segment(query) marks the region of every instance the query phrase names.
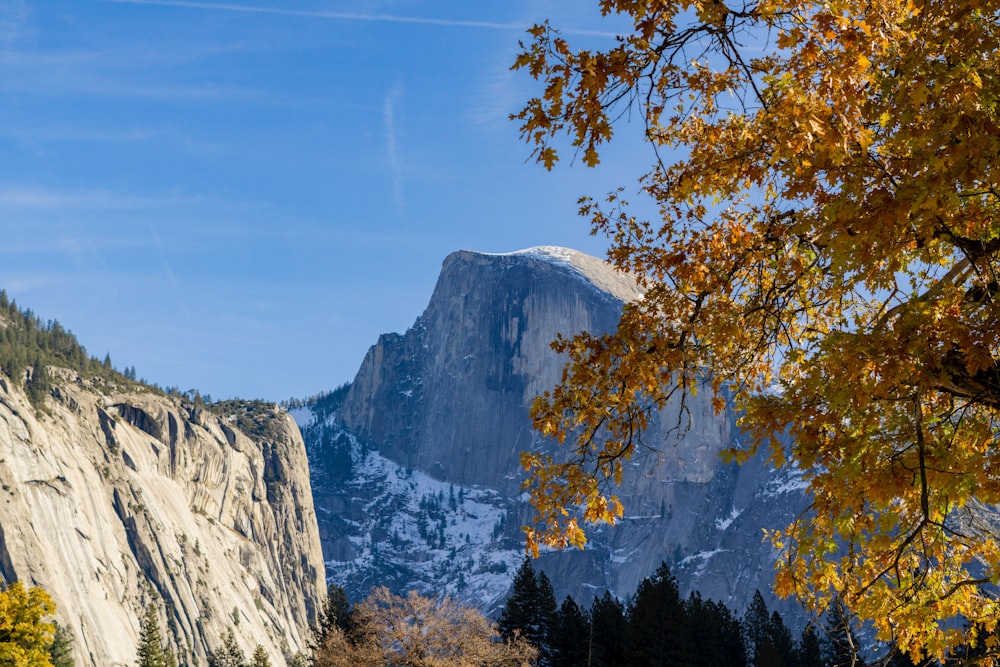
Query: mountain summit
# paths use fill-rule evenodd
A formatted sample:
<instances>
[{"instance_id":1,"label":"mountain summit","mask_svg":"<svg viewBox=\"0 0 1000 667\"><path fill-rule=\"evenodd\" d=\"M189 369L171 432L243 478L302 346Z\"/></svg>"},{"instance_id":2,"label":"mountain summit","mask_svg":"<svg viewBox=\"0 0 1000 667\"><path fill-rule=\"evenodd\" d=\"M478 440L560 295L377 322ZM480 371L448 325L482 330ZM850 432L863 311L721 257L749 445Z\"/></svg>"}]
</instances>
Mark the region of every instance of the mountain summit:
<instances>
[{"instance_id":1,"label":"mountain summit","mask_svg":"<svg viewBox=\"0 0 1000 667\"><path fill-rule=\"evenodd\" d=\"M642 295L634 280L597 258L565 248L543 247L501 254L461 251L448 255L426 310L405 334L386 334L369 350L352 384L297 411L310 456L313 486L328 574L357 598L375 584L450 593L490 610L502 599L524 548L520 527L532 519L521 489L520 452L540 447L559 452L531 428L530 405L535 396L557 384L564 362L549 347L556 335L611 331L617 325L623 304ZM543 553L538 566L550 576L559 597L569 593L584 604L605 588L624 598L664 560L669 563L683 586L741 609L757 589L770 590L773 556L762 540L761 528L783 526L802 505L801 485L793 473L773 471L758 458L741 467L723 463L717 454L740 439L731 414L715 414L705 392L687 399L688 428L677 436L678 405L657 414L643 439L650 449L628 464L621 493L627 516L615 527L596 528L586 549Z\"/></svg>"}]
</instances>

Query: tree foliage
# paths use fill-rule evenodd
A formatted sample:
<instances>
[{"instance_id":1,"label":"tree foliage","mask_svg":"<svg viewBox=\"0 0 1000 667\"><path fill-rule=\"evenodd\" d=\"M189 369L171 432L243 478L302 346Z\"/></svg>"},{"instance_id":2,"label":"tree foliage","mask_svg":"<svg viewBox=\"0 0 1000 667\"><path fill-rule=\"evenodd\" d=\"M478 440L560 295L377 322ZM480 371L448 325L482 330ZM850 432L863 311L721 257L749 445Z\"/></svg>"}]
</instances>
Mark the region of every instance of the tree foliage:
<instances>
[{"instance_id":1,"label":"tree foliage","mask_svg":"<svg viewBox=\"0 0 1000 667\"><path fill-rule=\"evenodd\" d=\"M139 641L137 647L137 654L136 667L176 667L176 659L172 650L169 646L165 647L159 624L159 613L155 604L149 604L146 609L141 625Z\"/></svg>"},{"instance_id":2,"label":"tree foliage","mask_svg":"<svg viewBox=\"0 0 1000 667\"><path fill-rule=\"evenodd\" d=\"M128 379L135 380L135 372L132 368L126 376L113 370L108 355L103 363L90 356L72 333L55 320L43 321L29 309L22 309L10 299L4 290L0 290L0 371L12 380L16 386L23 386L34 407L40 407L52 389L52 379L47 366L58 366L76 371L84 379L126 383Z\"/></svg>"},{"instance_id":3,"label":"tree foliage","mask_svg":"<svg viewBox=\"0 0 1000 667\"><path fill-rule=\"evenodd\" d=\"M49 658L53 667L74 667L75 661L73 654L74 634L70 628L57 622L53 622L54 632L52 643L48 648Z\"/></svg>"},{"instance_id":4,"label":"tree foliage","mask_svg":"<svg viewBox=\"0 0 1000 667\"><path fill-rule=\"evenodd\" d=\"M266 651L263 646L258 644L256 647L250 662L250 667L271 667L270 659Z\"/></svg>"},{"instance_id":5,"label":"tree foliage","mask_svg":"<svg viewBox=\"0 0 1000 667\"><path fill-rule=\"evenodd\" d=\"M48 594L42 588L36 587L26 589L21 582L14 582L0 592L0 665L15 667L51 667L52 663L49 654L55 631L55 625L45 619L55 613L55 606Z\"/></svg>"},{"instance_id":6,"label":"tree foliage","mask_svg":"<svg viewBox=\"0 0 1000 667\"><path fill-rule=\"evenodd\" d=\"M247 663L245 655L238 643L232 629L229 629L223 640L223 645L209 654L208 659L208 663L209 667L246 667Z\"/></svg>"},{"instance_id":7,"label":"tree foliage","mask_svg":"<svg viewBox=\"0 0 1000 667\"><path fill-rule=\"evenodd\" d=\"M437 601L419 595L412 590L406 597L394 595L385 588L379 588L355 608L353 624L347 633L337 625L332 626L320 646L316 649L313 664L319 667L380 667L386 665L405 665L409 667L529 667L536 654L533 648L520 638L502 640L492 623L475 610L461 605L447 598Z\"/></svg>"},{"instance_id":8,"label":"tree foliage","mask_svg":"<svg viewBox=\"0 0 1000 667\"><path fill-rule=\"evenodd\" d=\"M536 427L571 447L568 462L530 451L523 456L539 521L528 529L529 546L584 544L583 520L615 522L623 508L607 483L621 480L623 462L633 455L651 412L707 386L719 411L729 402L757 443L769 443L773 462L801 467L813 498L812 512L771 537L782 555L776 586L781 595L796 594L817 613L836 598L911 655L943 658L952 647L992 635L1000 618L1000 604L984 585L1000 578L1000 541L987 508L1000 502L1000 370L998 178L1000 66L1000 4L995 0L741 0L599 0L600 10L629 20L631 28L604 49L577 50L549 24L535 26L515 65L542 82L544 91L515 116L537 159L551 169L560 157L555 144L563 134L588 166L596 164L620 117L636 119L653 158L637 193L656 207L657 219L635 218L620 189L601 201L582 199L582 213L611 241L610 260L638 277L646 297L626 306L616 333L559 339L554 346L571 357L561 384L534 405Z\"/></svg>"},{"instance_id":9,"label":"tree foliage","mask_svg":"<svg viewBox=\"0 0 1000 667\"><path fill-rule=\"evenodd\" d=\"M319 614L317 624L314 629L310 647L314 650L318 647L323 645L329 635L337 630L344 635L350 634L353 627L354 612L343 588L334 584L329 584L327 590L327 595Z\"/></svg>"}]
</instances>

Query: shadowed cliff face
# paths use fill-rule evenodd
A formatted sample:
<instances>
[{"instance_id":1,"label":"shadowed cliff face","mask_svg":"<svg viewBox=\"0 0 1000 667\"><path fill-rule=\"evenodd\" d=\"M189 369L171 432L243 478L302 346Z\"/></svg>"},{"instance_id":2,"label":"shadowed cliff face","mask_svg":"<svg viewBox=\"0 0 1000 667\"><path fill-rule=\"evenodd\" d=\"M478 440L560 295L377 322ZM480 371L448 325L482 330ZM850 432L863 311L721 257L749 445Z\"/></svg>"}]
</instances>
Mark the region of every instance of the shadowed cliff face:
<instances>
[{"instance_id":1,"label":"shadowed cliff face","mask_svg":"<svg viewBox=\"0 0 1000 667\"><path fill-rule=\"evenodd\" d=\"M45 587L56 603L58 622L74 630L77 665L132 665L145 606L153 603L161 610L160 625L182 664L203 664L208 650L219 646L230 627L249 656L256 644L264 645L275 665L285 664L281 654L305 649L309 625L315 621L325 577L303 445L296 427L286 414L268 408L268 434L250 438L222 418L179 399L152 393L128 393L84 388L72 372L51 369L60 380L41 412L33 409L22 392L0 382L0 577Z\"/></svg>"},{"instance_id":2,"label":"shadowed cliff face","mask_svg":"<svg viewBox=\"0 0 1000 667\"><path fill-rule=\"evenodd\" d=\"M379 577L467 598L487 609L506 593L489 588L485 573L517 561L523 548L520 526L531 521L531 511L521 497L520 451L541 446L559 454L531 428L530 405L535 396L557 384L564 362L549 347L556 334L612 331L625 301L642 297L632 281L596 258L560 248L540 248L500 256L460 251L447 258L427 309L405 335L385 334L369 352L335 414L324 421L326 432L353 439L368 454L356 452L353 477L330 476L323 448L316 446L319 430L316 414L301 417L311 457L324 546L331 578L350 588ZM718 453L739 438L732 414L714 414L707 391L687 398L684 428L677 431L679 405L672 405L655 416L643 440L649 449L627 465L621 494L626 516L616 527L594 528L587 550L543 554L539 565L553 581L559 598L569 592L584 605L605 588L624 598L663 561L670 563L682 585L738 608L748 603L756 589L771 588L773 557L760 529L783 527L803 505L801 486L793 472L776 473L758 457L741 468L721 463ZM377 511L375 499L391 498L401 507L414 507L394 475L358 482L357 463L374 452L400 468L399 480L414 470L455 488L496 492L495 506L504 518L499 531L472 538L442 530L437 537L407 542L404 525ZM461 571L450 564L471 560L482 575L464 591L453 582ZM445 527L463 520L460 507L440 520ZM379 529L400 539L379 541ZM411 521L420 521L423 509L412 509ZM436 571L416 563L441 562Z\"/></svg>"},{"instance_id":3,"label":"shadowed cliff face","mask_svg":"<svg viewBox=\"0 0 1000 667\"><path fill-rule=\"evenodd\" d=\"M512 495L520 489L518 455L536 440L528 411L533 397L556 383L562 368L549 346L556 334L611 330L617 324L622 301L613 294L597 289L583 271L558 255L539 253L489 255L462 251L447 257L429 306L405 336L385 334L368 353L343 405L342 419L348 430L393 460L455 484L498 486ZM639 293L625 281L618 291L632 296ZM600 263L590 273L615 275Z\"/></svg>"}]
</instances>

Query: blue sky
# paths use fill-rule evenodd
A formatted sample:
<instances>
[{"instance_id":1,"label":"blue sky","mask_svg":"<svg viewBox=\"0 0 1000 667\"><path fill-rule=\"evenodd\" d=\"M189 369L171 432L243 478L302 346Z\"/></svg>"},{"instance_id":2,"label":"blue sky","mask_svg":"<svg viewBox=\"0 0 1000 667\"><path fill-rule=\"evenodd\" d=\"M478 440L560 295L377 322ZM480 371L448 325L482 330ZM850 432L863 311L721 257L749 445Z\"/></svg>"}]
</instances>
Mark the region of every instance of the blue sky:
<instances>
[{"instance_id":1,"label":"blue sky","mask_svg":"<svg viewBox=\"0 0 1000 667\"><path fill-rule=\"evenodd\" d=\"M146 380L224 397L280 399L313 394L350 380L380 333L407 330L426 305L445 255L459 249L504 252L537 245L563 245L602 255L606 246L576 214L576 198L633 182L649 157L627 142L608 152L598 170L566 164L549 173L526 161L529 151L506 116L538 89L526 74L508 71L527 26L548 17L580 46L608 45L614 25L581 0L439 1L234 0L225 2L178 1L4 0L0 10L0 287L44 319L58 319L97 357L109 352L117 368L132 366Z\"/></svg>"}]
</instances>

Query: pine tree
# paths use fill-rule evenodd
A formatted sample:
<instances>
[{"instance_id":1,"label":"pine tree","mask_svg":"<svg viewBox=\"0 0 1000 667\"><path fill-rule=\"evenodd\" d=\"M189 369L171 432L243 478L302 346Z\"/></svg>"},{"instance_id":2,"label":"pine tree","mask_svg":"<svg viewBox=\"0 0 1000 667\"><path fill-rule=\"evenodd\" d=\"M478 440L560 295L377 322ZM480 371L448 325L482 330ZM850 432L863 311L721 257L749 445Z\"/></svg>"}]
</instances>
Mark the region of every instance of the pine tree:
<instances>
[{"instance_id":1,"label":"pine tree","mask_svg":"<svg viewBox=\"0 0 1000 667\"><path fill-rule=\"evenodd\" d=\"M759 590L757 590L744 616L743 623L746 642L751 664L755 667L789 667L795 662L794 649L791 635L777 612L770 613Z\"/></svg>"},{"instance_id":2,"label":"pine tree","mask_svg":"<svg viewBox=\"0 0 1000 667\"><path fill-rule=\"evenodd\" d=\"M328 587L327 596L319 615L317 628L314 628L312 645L313 651L317 647L323 645L328 636L337 629L349 635L354 626L354 612L343 588L332 583Z\"/></svg>"},{"instance_id":3,"label":"pine tree","mask_svg":"<svg viewBox=\"0 0 1000 667\"><path fill-rule=\"evenodd\" d=\"M222 647L218 650L210 653L208 659L208 663L209 667L247 667L245 655L236 640L231 628L225 636Z\"/></svg>"},{"instance_id":4,"label":"pine tree","mask_svg":"<svg viewBox=\"0 0 1000 667\"><path fill-rule=\"evenodd\" d=\"M554 667L578 667L587 663L589 645L590 624L589 619L571 597L567 596L557 612L556 617L546 641L550 652L550 664Z\"/></svg>"},{"instance_id":5,"label":"pine tree","mask_svg":"<svg viewBox=\"0 0 1000 667\"><path fill-rule=\"evenodd\" d=\"M162 640L159 625L157 608L151 603L146 609L140 631L140 636L137 648L137 667L168 667L167 659L162 644Z\"/></svg>"},{"instance_id":6,"label":"pine tree","mask_svg":"<svg viewBox=\"0 0 1000 667\"><path fill-rule=\"evenodd\" d=\"M208 654L208 667L247 667L247 659L239 645L236 641L236 636L230 628L222 642L222 648Z\"/></svg>"},{"instance_id":7,"label":"pine tree","mask_svg":"<svg viewBox=\"0 0 1000 667\"><path fill-rule=\"evenodd\" d=\"M49 658L53 667L74 667L74 659L72 654L74 637L71 629L56 622L55 623L55 631L52 643L48 648Z\"/></svg>"},{"instance_id":8,"label":"pine tree","mask_svg":"<svg viewBox=\"0 0 1000 667\"><path fill-rule=\"evenodd\" d=\"M763 667L791 667L794 663L794 648L792 636L779 613L775 610L771 615L768 625L768 632L773 654L770 659L762 663Z\"/></svg>"},{"instance_id":9,"label":"pine tree","mask_svg":"<svg viewBox=\"0 0 1000 667\"><path fill-rule=\"evenodd\" d=\"M552 667L554 656L554 651L551 640L554 634L557 621L557 606L553 589L550 581L544 572L540 572L537 578L538 586L536 632L537 641L535 645L539 652L538 663L540 667Z\"/></svg>"},{"instance_id":10,"label":"pine tree","mask_svg":"<svg viewBox=\"0 0 1000 667\"><path fill-rule=\"evenodd\" d=\"M743 617L743 630L750 664L756 667L761 667L761 663L770 653L769 645L770 641L769 635L770 613L760 591L757 589Z\"/></svg>"},{"instance_id":11,"label":"pine tree","mask_svg":"<svg viewBox=\"0 0 1000 667\"><path fill-rule=\"evenodd\" d=\"M30 402L36 408L41 406L44 400L51 391L52 385L47 366L43 359L41 353L37 353L34 360L31 374L25 385L25 389Z\"/></svg>"},{"instance_id":12,"label":"pine tree","mask_svg":"<svg viewBox=\"0 0 1000 667\"><path fill-rule=\"evenodd\" d=\"M530 561L526 556L514 577L510 595L501 613L498 623L498 630L503 638L510 639L519 634L537 648L538 636L538 582Z\"/></svg>"},{"instance_id":13,"label":"pine tree","mask_svg":"<svg viewBox=\"0 0 1000 667\"><path fill-rule=\"evenodd\" d=\"M588 641L588 664L592 667L624 667L624 650L627 629L623 605L607 591L601 598L595 597L589 615L591 624Z\"/></svg>"},{"instance_id":14,"label":"pine tree","mask_svg":"<svg viewBox=\"0 0 1000 667\"><path fill-rule=\"evenodd\" d=\"M250 665L250 667L271 667L269 657L264 647L258 644L255 649Z\"/></svg>"},{"instance_id":15,"label":"pine tree","mask_svg":"<svg viewBox=\"0 0 1000 667\"><path fill-rule=\"evenodd\" d=\"M689 649L685 634L686 617L675 579L665 563L661 564L655 574L641 582L637 590L636 596L628 610L626 653L630 667L653 667L689 664Z\"/></svg>"},{"instance_id":16,"label":"pine tree","mask_svg":"<svg viewBox=\"0 0 1000 667\"><path fill-rule=\"evenodd\" d=\"M746 652L739 622L725 605L714 601L704 601L698 592L693 592L684 603L688 629L687 636L692 649L690 660L690 667L745 667L747 663Z\"/></svg>"},{"instance_id":17,"label":"pine tree","mask_svg":"<svg viewBox=\"0 0 1000 667\"><path fill-rule=\"evenodd\" d=\"M853 624L851 616L841 600L837 599L831 604L826 616L826 635L829 640L826 645L827 652L826 663L835 667L864 667L865 663L861 658L860 653L861 648L858 640L854 635Z\"/></svg>"},{"instance_id":18,"label":"pine tree","mask_svg":"<svg viewBox=\"0 0 1000 667\"><path fill-rule=\"evenodd\" d=\"M827 667L828 665L823 655L822 645L814 625L810 622L803 631L797 644L795 650L795 663L796 667Z\"/></svg>"}]
</instances>

